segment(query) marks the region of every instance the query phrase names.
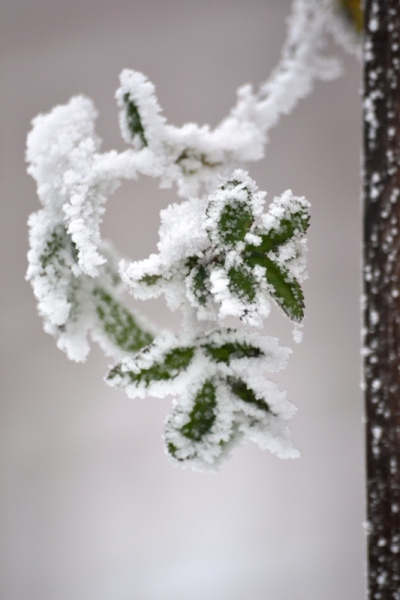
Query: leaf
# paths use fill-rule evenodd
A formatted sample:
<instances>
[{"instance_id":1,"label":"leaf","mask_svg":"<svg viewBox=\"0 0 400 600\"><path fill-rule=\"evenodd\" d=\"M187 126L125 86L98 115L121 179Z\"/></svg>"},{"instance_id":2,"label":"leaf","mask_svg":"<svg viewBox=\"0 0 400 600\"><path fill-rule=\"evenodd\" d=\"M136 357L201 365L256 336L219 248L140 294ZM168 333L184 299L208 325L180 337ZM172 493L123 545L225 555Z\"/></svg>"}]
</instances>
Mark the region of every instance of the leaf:
<instances>
[{"instance_id":1,"label":"leaf","mask_svg":"<svg viewBox=\"0 0 400 600\"><path fill-rule=\"evenodd\" d=\"M256 282L251 272L244 268L240 269L233 267L228 270L229 284L230 291L239 297L243 299L251 302L255 300L256 294Z\"/></svg>"},{"instance_id":2,"label":"leaf","mask_svg":"<svg viewBox=\"0 0 400 600\"><path fill-rule=\"evenodd\" d=\"M288 271L282 268L266 256L260 253L252 252L245 257L247 264L254 266L258 265L264 267L266 280L269 285L271 294L279 305L292 320L300 322L304 317L304 298L302 290L299 283L289 275Z\"/></svg>"},{"instance_id":3,"label":"leaf","mask_svg":"<svg viewBox=\"0 0 400 600\"><path fill-rule=\"evenodd\" d=\"M199 259L196 257L190 257L187 262L187 266L190 268L189 277L191 277L192 285L192 292L199 304L203 306L206 305L207 298L210 294L208 283L209 278L207 269L205 265L199 262Z\"/></svg>"},{"instance_id":4,"label":"leaf","mask_svg":"<svg viewBox=\"0 0 400 600\"><path fill-rule=\"evenodd\" d=\"M251 229L254 223L255 218L253 213L256 209L255 198L251 190L256 186L244 171L237 170L231 175L236 176L229 180L224 185L220 185L209 198L206 213L207 218L206 223L206 227L208 235L213 245L217 247L218 253L234 248L238 243L243 242L246 235Z\"/></svg>"},{"instance_id":5,"label":"leaf","mask_svg":"<svg viewBox=\"0 0 400 600\"><path fill-rule=\"evenodd\" d=\"M228 422L226 431L220 431L221 437L215 435L214 427L218 416L217 409L217 392L215 383L211 380L207 380L195 394L188 406L184 406L180 403L175 408L171 415L167 419L164 437L167 451L173 458L181 463L191 463L203 467L209 467L221 453L227 445L232 423Z\"/></svg>"},{"instance_id":6,"label":"leaf","mask_svg":"<svg viewBox=\"0 0 400 600\"><path fill-rule=\"evenodd\" d=\"M72 262L77 262L77 252L76 247L68 234L64 225L58 225L49 236L44 249L39 258L40 263L44 272L51 263L64 266L66 262L66 256L72 260Z\"/></svg>"},{"instance_id":7,"label":"leaf","mask_svg":"<svg viewBox=\"0 0 400 600\"><path fill-rule=\"evenodd\" d=\"M198 393L196 394L193 407L189 414L189 420L180 430L183 435L190 440L198 442L202 440L202 438L210 432L215 421L216 417L215 411L217 403L216 398L216 390L215 386L211 380L205 382L205 383Z\"/></svg>"},{"instance_id":8,"label":"leaf","mask_svg":"<svg viewBox=\"0 0 400 600\"><path fill-rule=\"evenodd\" d=\"M132 136L132 140L137 135L140 139L142 147L146 147L148 145L144 129L139 111L136 105L132 100L129 93L125 93L123 97L124 105L125 103L127 125Z\"/></svg>"},{"instance_id":9,"label":"leaf","mask_svg":"<svg viewBox=\"0 0 400 600\"><path fill-rule=\"evenodd\" d=\"M232 246L244 240L246 234L250 229L253 223L253 216L249 205L244 202L235 200L223 207L218 223L218 233L221 243L226 246Z\"/></svg>"},{"instance_id":10,"label":"leaf","mask_svg":"<svg viewBox=\"0 0 400 600\"><path fill-rule=\"evenodd\" d=\"M127 377L131 383L139 383L143 382L146 386L150 385L153 381L171 380L175 378L184 370L189 366L194 356L195 351L195 347L176 347L165 355L162 362L156 362L149 368L140 369L139 372L127 371L122 368L121 365L117 365L111 370L107 376L107 380L111 381L115 377ZM150 352L151 345L142 351L143 353Z\"/></svg>"},{"instance_id":11,"label":"leaf","mask_svg":"<svg viewBox=\"0 0 400 600\"><path fill-rule=\"evenodd\" d=\"M102 288L96 287L93 292L96 302L96 311L102 325L104 331L116 346L125 351L131 352L135 352L151 343L153 338L151 334L140 327L130 312L125 307Z\"/></svg>"},{"instance_id":12,"label":"leaf","mask_svg":"<svg viewBox=\"0 0 400 600\"><path fill-rule=\"evenodd\" d=\"M207 344L203 346L205 352L211 356L216 362L223 362L227 364L233 359L248 358L257 358L263 354L261 350L258 348L245 343L233 342L227 342L227 343L220 345Z\"/></svg>"},{"instance_id":13,"label":"leaf","mask_svg":"<svg viewBox=\"0 0 400 600\"><path fill-rule=\"evenodd\" d=\"M154 274L150 275L151 274L147 274L137 281L140 283L143 283L149 286L155 285L155 284L159 282L160 279L162 279L161 275Z\"/></svg>"},{"instance_id":14,"label":"leaf","mask_svg":"<svg viewBox=\"0 0 400 600\"><path fill-rule=\"evenodd\" d=\"M292 219L282 219L279 224L279 228L273 228L266 234L259 234L262 240L260 245L256 246L248 245L247 250L265 253L275 250L279 246L284 244L297 235L304 235L309 227L309 214L304 211L293 213Z\"/></svg>"},{"instance_id":15,"label":"leaf","mask_svg":"<svg viewBox=\"0 0 400 600\"><path fill-rule=\"evenodd\" d=\"M230 388L233 393L244 402L254 405L258 408L262 410L267 412L271 412L268 404L263 400L256 397L253 391L242 380L229 377L227 381Z\"/></svg>"}]
</instances>

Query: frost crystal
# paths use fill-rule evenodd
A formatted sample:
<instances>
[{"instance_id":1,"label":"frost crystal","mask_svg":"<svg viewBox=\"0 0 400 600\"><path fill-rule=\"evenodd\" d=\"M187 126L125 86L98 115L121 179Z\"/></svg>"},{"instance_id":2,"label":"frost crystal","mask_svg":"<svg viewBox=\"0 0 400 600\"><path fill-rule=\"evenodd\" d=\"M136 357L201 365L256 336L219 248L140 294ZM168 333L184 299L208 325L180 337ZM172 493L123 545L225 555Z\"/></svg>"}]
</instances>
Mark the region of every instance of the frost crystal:
<instances>
[{"instance_id":1,"label":"frost crystal","mask_svg":"<svg viewBox=\"0 0 400 600\"><path fill-rule=\"evenodd\" d=\"M72 360L83 361L89 352L89 336L116 360L105 381L133 397L174 395L172 412L166 419L164 436L166 449L173 463L200 469L216 467L237 441L251 441L281 457L296 457L287 423L295 409L286 396L267 376L284 368L290 350L280 347L276 339L249 332L249 326L261 326L274 304L295 323L295 339L300 340L299 327L304 317L304 300L300 285L305 278L305 236L309 222L309 202L287 190L266 208L266 193L261 191L242 166L263 156L269 130L310 91L314 80L335 78L339 71L338 62L323 55L323 32L332 17L331 1L295 0L280 64L256 93L247 85L238 90L237 104L215 129L190 123L179 128L167 123L156 98L154 85L141 73L124 69L116 95L121 133L129 148L120 154L114 151L102 153L95 129L96 111L91 101L81 95L35 119L27 143L28 172L35 178L42 208L29 218L30 246L27 277L32 285L46 331L55 337L58 345ZM161 211L158 251L142 261L121 260L111 245L100 238L100 226L107 199L125 179L136 179L139 174L159 178L161 187L176 185L179 196L184 200ZM127 306L122 296L125 289L141 300L164 294L170 309L183 311L182 330L177 334L159 332ZM243 323L240 329L227 328L223 321L226 316L237 317Z\"/></svg>"}]
</instances>

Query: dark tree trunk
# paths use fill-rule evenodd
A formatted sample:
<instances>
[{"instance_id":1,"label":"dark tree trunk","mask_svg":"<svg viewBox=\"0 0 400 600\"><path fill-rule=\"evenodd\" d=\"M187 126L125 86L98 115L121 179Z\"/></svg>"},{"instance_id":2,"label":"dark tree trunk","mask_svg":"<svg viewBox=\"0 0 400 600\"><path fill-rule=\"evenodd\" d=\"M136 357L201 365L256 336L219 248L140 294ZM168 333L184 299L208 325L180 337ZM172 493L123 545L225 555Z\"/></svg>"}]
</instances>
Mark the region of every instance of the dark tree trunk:
<instances>
[{"instance_id":1,"label":"dark tree trunk","mask_svg":"<svg viewBox=\"0 0 400 600\"><path fill-rule=\"evenodd\" d=\"M364 281L365 303L365 358L368 520L369 600L400 600L400 0L366 0L365 13L366 30L364 54L365 67L364 98L364 175Z\"/></svg>"}]
</instances>

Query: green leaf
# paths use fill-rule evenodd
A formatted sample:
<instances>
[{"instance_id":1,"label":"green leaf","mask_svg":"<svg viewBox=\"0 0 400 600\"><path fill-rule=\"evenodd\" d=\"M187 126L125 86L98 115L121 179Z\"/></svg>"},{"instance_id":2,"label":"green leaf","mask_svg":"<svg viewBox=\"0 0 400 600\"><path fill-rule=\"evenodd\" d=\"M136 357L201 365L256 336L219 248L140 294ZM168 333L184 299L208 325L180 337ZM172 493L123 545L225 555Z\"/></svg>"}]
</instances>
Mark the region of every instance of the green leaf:
<instances>
[{"instance_id":1,"label":"green leaf","mask_svg":"<svg viewBox=\"0 0 400 600\"><path fill-rule=\"evenodd\" d=\"M279 266L266 256L259 253L252 252L245 257L247 264L254 266L258 265L264 267L266 280L270 287L270 292L278 304L291 319L300 322L304 319L304 298L302 290L299 283L295 279L291 277L287 271Z\"/></svg>"},{"instance_id":2,"label":"green leaf","mask_svg":"<svg viewBox=\"0 0 400 600\"><path fill-rule=\"evenodd\" d=\"M217 404L216 397L216 388L212 381L207 381L196 395L193 407L189 414L189 420L180 430L183 435L190 440L198 442L206 435L209 433L215 421L216 417L215 409Z\"/></svg>"},{"instance_id":3,"label":"green leaf","mask_svg":"<svg viewBox=\"0 0 400 600\"><path fill-rule=\"evenodd\" d=\"M243 299L251 302L255 300L256 294L256 282L251 272L244 268L238 269L233 267L228 270L229 283L229 287L231 292Z\"/></svg>"},{"instance_id":4,"label":"green leaf","mask_svg":"<svg viewBox=\"0 0 400 600\"><path fill-rule=\"evenodd\" d=\"M174 444L172 442L168 442L166 446L168 454L169 454L177 460L181 462L184 462L185 459L177 457L176 455L178 451L178 447Z\"/></svg>"},{"instance_id":5,"label":"green leaf","mask_svg":"<svg viewBox=\"0 0 400 600\"><path fill-rule=\"evenodd\" d=\"M229 377L227 381L230 388L233 393L244 402L254 405L258 408L262 410L267 412L271 412L268 404L263 400L256 397L252 389L247 386L242 380Z\"/></svg>"},{"instance_id":6,"label":"green leaf","mask_svg":"<svg viewBox=\"0 0 400 600\"><path fill-rule=\"evenodd\" d=\"M163 277L160 275L155 274L151 275L147 274L148 275L144 275L139 281L139 283L143 283L149 286L154 285Z\"/></svg>"},{"instance_id":7,"label":"green leaf","mask_svg":"<svg viewBox=\"0 0 400 600\"><path fill-rule=\"evenodd\" d=\"M207 303L207 298L210 294L207 284L209 278L207 268L201 263L197 257L190 257L187 262L187 265L190 269L190 275L192 275L192 280L193 284L192 291L199 304L203 306Z\"/></svg>"},{"instance_id":8,"label":"green leaf","mask_svg":"<svg viewBox=\"0 0 400 600\"><path fill-rule=\"evenodd\" d=\"M104 331L114 344L125 351L131 352L135 352L151 343L153 338L151 334L140 327L130 312L125 307L102 288L97 287L93 292L96 302L96 311L102 325Z\"/></svg>"},{"instance_id":9,"label":"green leaf","mask_svg":"<svg viewBox=\"0 0 400 600\"><path fill-rule=\"evenodd\" d=\"M124 93L123 100L125 104L127 125L132 136L132 140L136 136L138 136L141 142L142 148L148 145L144 129L139 111L136 105L132 100L129 93Z\"/></svg>"},{"instance_id":10,"label":"green leaf","mask_svg":"<svg viewBox=\"0 0 400 600\"><path fill-rule=\"evenodd\" d=\"M108 374L107 379L110 380L117 376L124 377L128 377L132 383L139 383L144 382L146 386L155 381L170 380L176 378L180 373L188 367L194 356L195 348L191 347L176 347L165 355L162 362L155 363L149 368L140 370L138 374L131 371L123 371L120 365L116 365ZM144 349L143 352L149 351L150 347Z\"/></svg>"},{"instance_id":11,"label":"green leaf","mask_svg":"<svg viewBox=\"0 0 400 600\"><path fill-rule=\"evenodd\" d=\"M309 216L307 212L301 211L293 214L291 219L283 219L280 221L279 228L273 228L266 234L260 234L262 241L259 246L248 246L248 250L264 253L277 249L277 247L283 245L296 235L304 235L309 227Z\"/></svg>"},{"instance_id":12,"label":"green leaf","mask_svg":"<svg viewBox=\"0 0 400 600\"><path fill-rule=\"evenodd\" d=\"M56 260L59 265L65 265L65 261L66 255L62 255L66 251L71 258L73 262L77 262L77 252L76 247L67 233L66 229L63 225L59 225L54 230L49 237L47 241L44 249L39 259L43 270L45 270L49 264L54 263Z\"/></svg>"},{"instance_id":13,"label":"green leaf","mask_svg":"<svg viewBox=\"0 0 400 600\"><path fill-rule=\"evenodd\" d=\"M218 233L221 243L227 246L232 246L244 240L246 234L250 229L253 223L253 216L249 205L245 202L234 200L234 201L226 205L221 212L218 224Z\"/></svg>"},{"instance_id":14,"label":"green leaf","mask_svg":"<svg viewBox=\"0 0 400 600\"><path fill-rule=\"evenodd\" d=\"M230 360L244 358L256 358L263 355L262 351L258 348L245 343L232 342L228 342L221 345L206 344L203 347L206 353L216 361L228 364Z\"/></svg>"}]
</instances>

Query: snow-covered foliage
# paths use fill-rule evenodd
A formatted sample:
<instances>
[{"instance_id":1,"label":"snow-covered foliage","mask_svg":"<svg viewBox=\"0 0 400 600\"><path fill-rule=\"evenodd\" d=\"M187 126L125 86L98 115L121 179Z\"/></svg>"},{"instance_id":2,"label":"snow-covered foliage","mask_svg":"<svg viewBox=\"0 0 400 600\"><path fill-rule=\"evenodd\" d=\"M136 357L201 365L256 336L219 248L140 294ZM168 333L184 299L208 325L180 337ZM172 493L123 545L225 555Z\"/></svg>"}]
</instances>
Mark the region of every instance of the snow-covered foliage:
<instances>
[{"instance_id":1,"label":"snow-covered foliage","mask_svg":"<svg viewBox=\"0 0 400 600\"><path fill-rule=\"evenodd\" d=\"M303 296L299 283L305 278L305 246L304 235L307 229L309 202L304 198L294 197L290 190L273 200L267 213L263 213L266 193L259 192L256 185L244 171L237 169L207 198L193 198L180 204L173 205L161 212L159 252L142 261L128 264L122 262L120 271L123 280L136 296L144 299L165 293L169 306L173 309L189 304L194 310L198 321L217 322L228 315L240 318L245 324L259 326L270 311L270 299L274 300L294 321L301 322L303 317Z\"/></svg>"},{"instance_id":2,"label":"snow-covered foliage","mask_svg":"<svg viewBox=\"0 0 400 600\"><path fill-rule=\"evenodd\" d=\"M238 440L251 440L281 457L296 457L287 424L295 409L267 375L284 367L290 350L280 347L277 340L251 332L248 327L260 327L274 304L298 326L304 317L304 300L300 285L305 277L305 235L309 221L309 202L287 190L265 207L265 195L242 167L263 157L268 131L310 91L315 79L332 79L340 73L337 60L323 55L324 31L332 18L332 2L327 0L295 0L280 64L256 93L247 85L239 89L236 105L216 129L190 123L178 128L167 123L156 98L154 86L143 74L124 69L116 95L121 133L129 148L123 152L100 152L100 141L95 132L96 111L91 101L81 95L35 119L27 143L28 172L35 178L42 209L29 218L30 242L28 278L32 284L46 331L54 336L58 345L72 360L83 361L89 352L89 336L117 361L105 381L133 397L174 395L173 409L165 424L165 447L174 463L208 469L219 462ZM135 179L140 175L159 178L161 187L175 185L182 201L162 210L158 253L138 263L120 259L111 245L100 238L100 226L107 199L125 179ZM125 305L122 292L127 289L137 298L145 299L164 294L170 309L183 311L182 329L179 334L161 333ZM235 316L243 323L240 329L226 328L224 317Z\"/></svg>"}]
</instances>

